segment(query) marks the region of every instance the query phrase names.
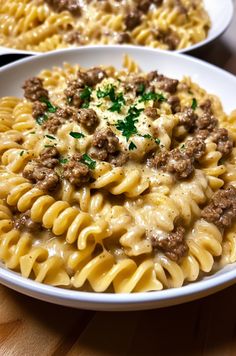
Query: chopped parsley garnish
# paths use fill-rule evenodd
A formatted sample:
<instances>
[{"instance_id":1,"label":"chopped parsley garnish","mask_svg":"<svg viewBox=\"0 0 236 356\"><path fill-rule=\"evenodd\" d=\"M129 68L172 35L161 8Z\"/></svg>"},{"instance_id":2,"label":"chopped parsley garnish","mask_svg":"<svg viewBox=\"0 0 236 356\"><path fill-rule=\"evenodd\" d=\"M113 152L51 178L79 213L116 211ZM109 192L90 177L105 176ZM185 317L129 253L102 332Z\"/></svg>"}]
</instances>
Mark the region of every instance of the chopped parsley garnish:
<instances>
[{"instance_id":1,"label":"chopped parsley garnish","mask_svg":"<svg viewBox=\"0 0 236 356\"><path fill-rule=\"evenodd\" d=\"M41 96L40 101L46 104L47 106L47 111L50 113L55 113L57 111L57 107L52 104L46 97L42 97Z\"/></svg>"},{"instance_id":2,"label":"chopped parsley garnish","mask_svg":"<svg viewBox=\"0 0 236 356\"><path fill-rule=\"evenodd\" d=\"M104 90L98 89L97 94L97 98L102 98L109 97L113 104L111 106L108 110L114 112L116 112L115 111L119 113L123 104L125 104L125 100L123 95L122 93L118 93L116 96L115 90L115 86L113 85L108 85Z\"/></svg>"},{"instance_id":3,"label":"chopped parsley garnish","mask_svg":"<svg viewBox=\"0 0 236 356\"><path fill-rule=\"evenodd\" d=\"M23 156L24 152L25 151L21 151L20 154L20 156Z\"/></svg>"},{"instance_id":4,"label":"chopped parsley garnish","mask_svg":"<svg viewBox=\"0 0 236 356\"><path fill-rule=\"evenodd\" d=\"M55 144L53 145L44 145L45 148L49 148L54 147L57 145Z\"/></svg>"},{"instance_id":5,"label":"chopped parsley garnish","mask_svg":"<svg viewBox=\"0 0 236 356\"><path fill-rule=\"evenodd\" d=\"M85 135L83 133L79 132L70 132L69 135L76 139L79 139L85 137Z\"/></svg>"},{"instance_id":6,"label":"chopped parsley garnish","mask_svg":"<svg viewBox=\"0 0 236 356\"><path fill-rule=\"evenodd\" d=\"M192 101L191 109L192 108L194 110L197 108L198 104L197 100L195 99L197 98L193 98Z\"/></svg>"},{"instance_id":7,"label":"chopped parsley garnish","mask_svg":"<svg viewBox=\"0 0 236 356\"><path fill-rule=\"evenodd\" d=\"M148 93L143 93L139 101L140 102L144 102L152 100L156 100L160 102L166 101L166 99L162 94L153 92L146 92Z\"/></svg>"},{"instance_id":8,"label":"chopped parsley garnish","mask_svg":"<svg viewBox=\"0 0 236 356\"><path fill-rule=\"evenodd\" d=\"M137 148L137 146L131 141L128 148L130 149L128 150L133 150Z\"/></svg>"},{"instance_id":9,"label":"chopped parsley garnish","mask_svg":"<svg viewBox=\"0 0 236 356\"><path fill-rule=\"evenodd\" d=\"M87 86L86 85L84 89L83 89L79 95L81 99L88 101L90 101L92 90L93 89Z\"/></svg>"},{"instance_id":10,"label":"chopped parsley garnish","mask_svg":"<svg viewBox=\"0 0 236 356\"><path fill-rule=\"evenodd\" d=\"M81 161L85 164L91 169L95 169L96 165L96 161L92 160L90 156L86 154L83 154Z\"/></svg>"},{"instance_id":11,"label":"chopped parsley garnish","mask_svg":"<svg viewBox=\"0 0 236 356\"><path fill-rule=\"evenodd\" d=\"M115 91L115 87L112 85L108 85L103 91L100 89L98 89L97 94L97 98L102 98L109 97L112 102L114 102L116 98Z\"/></svg>"},{"instance_id":12,"label":"chopped parsley garnish","mask_svg":"<svg viewBox=\"0 0 236 356\"><path fill-rule=\"evenodd\" d=\"M141 137L148 139L152 139L152 136L149 134L145 134L140 136L143 136Z\"/></svg>"},{"instance_id":13,"label":"chopped parsley garnish","mask_svg":"<svg viewBox=\"0 0 236 356\"><path fill-rule=\"evenodd\" d=\"M56 140L57 139L53 136L49 135L46 135L44 136L52 140Z\"/></svg>"},{"instance_id":14,"label":"chopped parsley garnish","mask_svg":"<svg viewBox=\"0 0 236 356\"><path fill-rule=\"evenodd\" d=\"M182 144L180 148L180 149L184 149L185 148L185 144Z\"/></svg>"},{"instance_id":15,"label":"chopped parsley garnish","mask_svg":"<svg viewBox=\"0 0 236 356\"><path fill-rule=\"evenodd\" d=\"M122 132L122 135L125 136L127 141L129 140L129 139L132 135L137 133L137 129L135 125L138 121L137 117L138 117L143 110L144 109L139 109L134 106L131 106L128 111L128 114L122 122L122 120L118 120L115 126L116 126L117 129Z\"/></svg>"},{"instance_id":16,"label":"chopped parsley garnish","mask_svg":"<svg viewBox=\"0 0 236 356\"><path fill-rule=\"evenodd\" d=\"M136 91L138 93L136 94L142 95L144 93L145 89L145 86L142 82L138 87Z\"/></svg>"},{"instance_id":17,"label":"chopped parsley garnish","mask_svg":"<svg viewBox=\"0 0 236 356\"><path fill-rule=\"evenodd\" d=\"M60 159L59 157L59 163L64 164L68 163L68 159L66 158L61 157Z\"/></svg>"},{"instance_id":18,"label":"chopped parsley garnish","mask_svg":"<svg viewBox=\"0 0 236 356\"><path fill-rule=\"evenodd\" d=\"M47 114L43 114L42 116L38 116L36 119L36 122L40 125L42 125L46 120L47 122L48 118Z\"/></svg>"},{"instance_id":19,"label":"chopped parsley garnish","mask_svg":"<svg viewBox=\"0 0 236 356\"><path fill-rule=\"evenodd\" d=\"M158 144L159 145L161 141L159 140L161 139L157 138L155 140L156 144Z\"/></svg>"},{"instance_id":20,"label":"chopped parsley garnish","mask_svg":"<svg viewBox=\"0 0 236 356\"><path fill-rule=\"evenodd\" d=\"M87 101L88 102L84 102L81 107L84 108L89 108L89 102Z\"/></svg>"},{"instance_id":21,"label":"chopped parsley garnish","mask_svg":"<svg viewBox=\"0 0 236 356\"><path fill-rule=\"evenodd\" d=\"M125 101L122 93L119 93L113 102L112 106L109 109L109 111L115 112L116 111L119 113L123 104L125 104Z\"/></svg>"},{"instance_id":22,"label":"chopped parsley garnish","mask_svg":"<svg viewBox=\"0 0 236 356\"><path fill-rule=\"evenodd\" d=\"M35 134L37 132L33 131L31 132L28 133L30 134Z\"/></svg>"}]
</instances>

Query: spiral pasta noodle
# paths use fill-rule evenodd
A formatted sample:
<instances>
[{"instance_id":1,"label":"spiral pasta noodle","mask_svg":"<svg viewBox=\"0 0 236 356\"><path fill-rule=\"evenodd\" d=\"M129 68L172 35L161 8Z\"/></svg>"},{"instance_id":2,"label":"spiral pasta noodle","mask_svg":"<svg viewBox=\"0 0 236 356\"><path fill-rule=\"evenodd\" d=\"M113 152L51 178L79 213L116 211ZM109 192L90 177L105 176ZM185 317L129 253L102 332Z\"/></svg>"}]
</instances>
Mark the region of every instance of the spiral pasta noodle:
<instances>
[{"instance_id":1,"label":"spiral pasta noodle","mask_svg":"<svg viewBox=\"0 0 236 356\"><path fill-rule=\"evenodd\" d=\"M158 4L150 1L140 4L130 0L120 3L115 0L104 2L90 1L83 2L82 8L76 4L77 10L66 1L32 0L26 1L14 0L10 2L1 2L0 7L0 45L13 48L39 52L44 52L66 47L91 44L103 44L128 43L139 45L172 50L185 48L202 41L206 38L210 27L210 20L201 0L197 2L186 0L179 1L175 0L163 0Z\"/></svg>"},{"instance_id":2,"label":"spiral pasta noodle","mask_svg":"<svg viewBox=\"0 0 236 356\"><path fill-rule=\"evenodd\" d=\"M86 69L66 63L63 68L43 69L38 77L27 79L23 86L25 98L5 97L0 99L0 258L6 267L38 282L85 291L123 293L157 291L162 289L179 287L236 260L235 236L236 200L236 188L234 114L226 115L218 98L209 94L188 78L179 81L162 75L156 71L145 74L131 57L124 56L124 68L118 70L111 66ZM163 21L184 21L184 14L180 20L176 11L168 13L159 13ZM20 17L32 5L31 1L24 1L16 11L16 16ZM47 6L43 5L40 19L46 14ZM112 24L115 31L121 26L118 22ZM112 21L111 13L105 20Z\"/></svg>"}]
</instances>

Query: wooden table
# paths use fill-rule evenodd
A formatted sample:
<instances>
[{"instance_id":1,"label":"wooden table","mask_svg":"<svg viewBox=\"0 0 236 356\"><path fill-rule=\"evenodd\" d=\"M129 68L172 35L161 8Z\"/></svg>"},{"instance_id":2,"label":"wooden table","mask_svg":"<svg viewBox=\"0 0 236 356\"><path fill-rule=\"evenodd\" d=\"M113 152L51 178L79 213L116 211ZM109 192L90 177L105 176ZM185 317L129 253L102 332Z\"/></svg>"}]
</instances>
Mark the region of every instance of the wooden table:
<instances>
[{"instance_id":1,"label":"wooden table","mask_svg":"<svg viewBox=\"0 0 236 356\"><path fill-rule=\"evenodd\" d=\"M114 313L96 312L75 310L42 302L23 296L0 285L0 356L56 356L67 355L72 356L77 355L81 356L120 355L175 355L206 355L223 356L236 355L236 285L212 296L190 303L174 307L150 311ZM205 59L236 74L236 16L234 22L230 28L221 39L216 41L209 47L193 54L200 58Z\"/></svg>"}]
</instances>

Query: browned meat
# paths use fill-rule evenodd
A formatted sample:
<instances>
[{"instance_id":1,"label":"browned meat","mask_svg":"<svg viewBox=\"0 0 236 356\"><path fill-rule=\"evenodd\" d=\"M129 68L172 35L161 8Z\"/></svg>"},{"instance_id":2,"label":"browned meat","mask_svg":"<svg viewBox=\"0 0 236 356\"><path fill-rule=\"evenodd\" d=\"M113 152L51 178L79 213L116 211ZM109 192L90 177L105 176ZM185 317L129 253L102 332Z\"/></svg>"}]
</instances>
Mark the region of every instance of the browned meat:
<instances>
[{"instance_id":1,"label":"browned meat","mask_svg":"<svg viewBox=\"0 0 236 356\"><path fill-rule=\"evenodd\" d=\"M176 0L175 3L176 1L176 6L178 10L178 12L182 14L187 15L187 9L185 8L180 0Z\"/></svg>"},{"instance_id":2,"label":"browned meat","mask_svg":"<svg viewBox=\"0 0 236 356\"><path fill-rule=\"evenodd\" d=\"M45 167L40 164L36 162L29 162L25 167L23 171L23 177L35 183L38 188L45 191L51 191L56 189L60 181L60 179L58 175L53 169Z\"/></svg>"},{"instance_id":3,"label":"browned meat","mask_svg":"<svg viewBox=\"0 0 236 356\"><path fill-rule=\"evenodd\" d=\"M167 102L171 107L172 113L174 113L174 114L180 111L181 111L181 109L180 100L178 96L174 96L174 95L168 98Z\"/></svg>"},{"instance_id":4,"label":"browned meat","mask_svg":"<svg viewBox=\"0 0 236 356\"><path fill-rule=\"evenodd\" d=\"M68 163L64 165L64 178L70 182L72 184L78 187L79 187L84 184L89 182L91 179L91 172L86 164L80 162L82 155L80 154L75 154Z\"/></svg>"},{"instance_id":5,"label":"browned meat","mask_svg":"<svg viewBox=\"0 0 236 356\"><path fill-rule=\"evenodd\" d=\"M65 35L64 38L67 43L73 44L77 44L82 45L80 44L85 44L85 40L83 36L80 31L76 30L72 31Z\"/></svg>"},{"instance_id":6,"label":"browned meat","mask_svg":"<svg viewBox=\"0 0 236 356\"><path fill-rule=\"evenodd\" d=\"M169 173L171 173L175 175L177 179L184 179L189 177L192 173L194 169L194 164L193 166L194 159L193 157L189 157L184 151L180 151L179 149L175 149L171 151L170 150L167 164L165 168Z\"/></svg>"},{"instance_id":7,"label":"browned meat","mask_svg":"<svg viewBox=\"0 0 236 356\"><path fill-rule=\"evenodd\" d=\"M33 101L33 110L32 115L35 119L38 118L38 117L43 115L47 110L47 105L44 103L39 101L35 101L34 103Z\"/></svg>"},{"instance_id":8,"label":"browned meat","mask_svg":"<svg viewBox=\"0 0 236 356\"><path fill-rule=\"evenodd\" d=\"M198 160L202 157L205 152L206 146L204 140L200 138L194 138L194 139L187 141L183 147L179 149L174 149L169 152L167 151L163 151L148 161L148 165L155 168L159 167L166 171L175 175L177 179L184 179L190 176L194 169L194 162Z\"/></svg>"},{"instance_id":9,"label":"browned meat","mask_svg":"<svg viewBox=\"0 0 236 356\"><path fill-rule=\"evenodd\" d=\"M81 14L81 8L78 1L76 0L46 0L47 3L52 7L54 11L59 12L66 11L66 10L70 12L73 16L80 16Z\"/></svg>"},{"instance_id":10,"label":"browned meat","mask_svg":"<svg viewBox=\"0 0 236 356\"><path fill-rule=\"evenodd\" d=\"M196 120L196 125L198 130L208 130L209 132L213 130L217 125L218 122L216 118L212 115L206 112L201 116L197 118L199 119Z\"/></svg>"},{"instance_id":11,"label":"browned meat","mask_svg":"<svg viewBox=\"0 0 236 356\"><path fill-rule=\"evenodd\" d=\"M212 115L212 104L210 100L211 99L207 99L205 102L200 105L200 108L205 112L210 113L208 114Z\"/></svg>"},{"instance_id":12,"label":"browned meat","mask_svg":"<svg viewBox=\"0 0 236 356\"><path fill-rule=\"evenodd\" d=\"M187 255L189 249L187 244L184 238L185 233L185 229L180 226L167 235L167 237L161 238L159 236L155 236L155 234L154 233L151 237L151 242L153 247L160 250L169 258L174 261L178 262L182 259L181 258Z\"/></svg>"},{"instance_id":13,"label":"browned meat","mask_svg":"<svg viewBox=\"0 0 236 356\"><path fill-rule=\"evenodd\" d=\"M119 151L119 141L117 137L114 133L110 128L101 129L98 129L94 134L93 138L92 145L94 148L91 152L91 156L98 159L102 161L104 161L108 160L109 155Z\"/></svg>"},{"instance_id":14,"label":"browned meat","mask_svg":"<svg viewBox=\"0 0 236 356\"><path fill-rule=\"evenodd\" d=\"M99 122L99 119L96 112L92 109L82 109L78 110L78 115L76 120L89 131L94 131Z\"/></svg>"},{"instance_id":15,"label":"browned meat","mask_svg":"<svg viewBox=\"0 0 236 356\"><path fill-rule=\"evenodd\" d=\"M54 116L52 116L52 117L43 123L42 128L43 130L47 130L50 133L55 134L59 128L59 127L65 123L65 120L60 117Z\"/></svg>"},{"instance_id":16,"label":"browned meat","mask_svg":"<svg viewBox=\"0 0 236 356\"><path fill-rule=\"evenodd\" d=\"M189 108L185 108L185 110L179 114L180 119L179 123L180 125L184 125L188 131L191 131L195 129L196 125L196 121L198 118L198 117L195 113L193 109Z\"/></svg>"},{"instance_id":17,"label":"browned meat","mask_svg":"<svg viewBox=\"0 0 236 356\"><path fill-rule=\"evenodd\" d=\"M147 13L152 2L151 0L141 0L139 1L138 2L137 9L144 13Z\"/></svg>"},{"instance_id":18,"label":"browned meat","mask_svg":"<svg viewBox=\"0 0 236 356\"><path fill-rule=\"evenodd\" d=\"M158 118L159 116L159 115L156 108L152 107L147 107L146 109L145 107L144 113L146 116L154 120Z\"/></svg>"},{"instance_id":19,"label":"browned meat","mask_svg":"<svg viewBox=\"0 0 236 356\"><path fill-rule=\"evenodd\" d=\"M118 151L113 154L109 155L109 162L113 165L118 166L122 166L127 162L129 158L129 154L126 152Z\"/></svg>"},{"instance_id":20,"label":"browned meat","mask_svg":"<svg viewBox=\"0 0 236 356\"><path fill-rule=\"evenodd\" d=\"M44 98L48 99L48 92L47 90L43 88L43 81L41 78L35 77L29 78L31 79L26 80L22 88L24 89L24 94L25 98L31 101L38 101L41 99L39 98Z\"/></svg>"},{"instance_id":21,"label":"browned meat","mask_svg":"<svg viewBox=\"0 0 236 356\"><path fill-rule=\"evenodd\" d=\"M19 215L14 222L14 224L15 228L21 231L34 232L34 233L39 231L43 228L42 227L39 223L32 221L32 219L30 217L30 211L28 211L24 213Z\"/></svg>"},{"instance_id":22,"label":"browned meat","mask_svg":"<svg viewBox=\"0 0 236 356\"><path fill-rule=\"evenodd\" d=\"M191 140L187 141L186 144L185 154L189 157L193 157L195 161L196 160L199 160L204 154L206 150L206 145L204 141L204 140L199 137L196 137Z\"/></svg>"},{"instance_id":23,"label":"browned meat","mask_svg":"<svg viewBox=\"0 0 236 356\"><path fill-rule=\"evenodd\" d=\"M169 78L165 76L160 74L156 71L153 71L147 74L147 80L150 82L155 81L153 82L157 82L160 89L170 93L173 94L176 92L179 81L175 79Z\"/></svg>"},{"instance_id":24,"label":"browned meat","mask_svg":"<svg viewBox=\"0 0 236 356\"><path fill-rule=\"evenodd\" d=\"M120 44L126 43L130 43L131 41L131 37L129 33L127 32L122 32L117 35L117 40L116 42Z\"/></svg>"},{"instance_id":25,"label":"browned meat","mask_svg":"<svg viewBox=\"0 0 236 356\"><path fill-rule=\"evenodd\" d=\"M127 80L125 84L125 89L128 91L133 91L136 95L141 93L145 90L146 90L148 86L148 82L144 77L140 76L130 76Z\"/></svg>"},{"instance_id":26,"label":"browned meat","mask_svg":"<svg viewBox=\"0 0 236 356\"><path fill-rule=\"evenodd\" d=\"M163 42L167 44L170 50L174 50L178 47L180 40L180 39L177 33L171 32L167 34L163 37Z\"/></svg>"},{"instance_id":27,"label":"browned meat","mask_svg":"<svg viewBox=\"0 0 236 356\"><path fill-rule=\"evenodd\" d=\"M220 129L215 129L211 135L212 139L213 142L217 144L217 150L222 153L223 156L229 155L232 151L233 147L233 141L229 136L228 130L224 128L218 128Z\"/></svg>"},{"instance_id":28,"label":"browned meat","mask_svg":"<svg viewBox=\"0 0 236 356\"><path fill-rule=\"evenodd\" d=\"M74 106L78 108L80 108L83 103L83 99L81 98L81 94L83 90L84 83L82 79L81 80L82 75L82 73L77 80L73 80L68 82L67 87L64 92L68 102L69 102L69 104Z\"/></svg>"},{"instance_id":29,"label":"browned meat","mask_svg":"<svg viewBox=\"0 0 236 356\"><path fill-rule=\"evenodd\" d=\"M99 83L105 78L107 77L107 75L106 71L98 67L94 67L94 68L89 69L86 73L88 76L90 83L91 86L93 86Z\"/></svg>"},{"instance_id":30,"label":"browned meat","mask_svg":"<svg viewBox=\"0 0 236 356\"><path fill-rule=\"evenodd\" d=\"M236 218L236 188L231 185L226 188L227 189L222 189L216 192L209 203L202 211L202 217L209 222L214 224L220 228L226 228L230 226L232 222L232 220Z\"/></svg>"},{"instance_id":31,"label":"browned meat","mask_svg":"<svg viewBox=\"0 0 236 356\"><path fill-rule=\"evenodd\" d=\"M43 150L40 154L39 159L38 157L37 162L44 166L48 168L54 168L59 162L59 160L58 159L60 154L56 148L57 147L50 147L43 149Z\"/></svg>"},{"instance_id":32,"label":"browned meat","mask_svg":"<svg viewBox=\"0 0 236 356\"><path fill-rule=\"evenodd\" d=\"M153 0L152 2L157 6L161 6L163 2L163 0Z\"/></svg>"},{"instance_id":33,"label":"browned meat","mask_svg":"<svg viewBox=\"0 0 236 356\"><path fill-rule=\"evenodd\" d=\"M178 80L169 78L162 75L159 75L157 80L159 88L163 90L172 94L174 94L176 92L178 83Z\"/></svg>"},{"instance_id":34,"label":"browned meat","mask_svg":"<svg viewBox=\"0 0 236 356\"><path fill-rule=\"evenodd\" d=\"M127 30L130 31L131 31L136 27L141 24L141 12L137 10L133 10L128 13L125 18L125 25Z\"/></svg>"}]
</instances>

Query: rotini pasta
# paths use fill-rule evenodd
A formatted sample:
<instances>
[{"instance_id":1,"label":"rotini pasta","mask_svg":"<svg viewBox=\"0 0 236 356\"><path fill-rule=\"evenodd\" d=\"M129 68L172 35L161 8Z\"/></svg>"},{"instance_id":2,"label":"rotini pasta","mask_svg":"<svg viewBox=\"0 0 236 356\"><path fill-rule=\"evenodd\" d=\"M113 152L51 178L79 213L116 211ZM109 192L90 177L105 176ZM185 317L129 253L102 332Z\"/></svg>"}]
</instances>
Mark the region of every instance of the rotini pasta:
<instances>
[{"instance_id":1,"label":"rotini pasta","mask_svg":"<svg viewBox=\"0 0 236 356\"><path fill-rule=\"evenodd\" d=\"M182 49L204 40L207 36L210 25L210 21L202 1L190 0L178 0L138 1L128 0L121 2L116 0L90 1L85 1L81 4L75 1L55 0L14 0L10 3L1 1L0 6L0 45L20 49L43 52L73 46L92 44L99 44L130 43L135 45L148 46L170 50Z\"/></svg>"},{"instance_id":2,"label":"rotini pasta","mask_svg":"<svg viewBox=\"0 0 236 356\"><path fill-rule=\"evenodd\" d=\"M7 267L39 282L86 291L123 293L157 291L166 288L180 287L185 283L195 281L205 273L210 273L225 264L236 261L235 235L236 201L236 181L233 113L229 118L224 112L218 98L209 94L188 78L184 78L180 81L163 76L156 71L144 74L130 57L124 56L124 69L118 71L112 67L98 67L85 69L67 64L62 68L45 69L38 76L26 80L23 86L25 98L5 97L0 100L0 258ZM20 16L25 6L32 4L26 0L16 12L16 16ZM179 20L176 13L160 16ZM111 23L115 32L119 27L119 23ZM42 19L48 11L44 4L45 12L41 12Z\"/></svg>"}]
</instances>

